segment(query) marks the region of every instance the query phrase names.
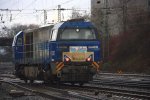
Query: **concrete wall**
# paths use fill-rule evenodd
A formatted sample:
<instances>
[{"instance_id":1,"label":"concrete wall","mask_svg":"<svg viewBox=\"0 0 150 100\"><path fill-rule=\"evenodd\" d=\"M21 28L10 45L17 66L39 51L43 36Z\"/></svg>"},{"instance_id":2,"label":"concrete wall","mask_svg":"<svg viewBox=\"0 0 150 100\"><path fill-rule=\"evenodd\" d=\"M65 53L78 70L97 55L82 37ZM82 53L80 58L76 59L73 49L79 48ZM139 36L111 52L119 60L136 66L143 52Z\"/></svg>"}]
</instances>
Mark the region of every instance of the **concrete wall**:
<instances>
[{"instance_id":1,"label":"concrete wall","mask_svg":"<svg viewBox=\"0 0 150 100\"><path fill-rule=\"evenodd\" d=\"M106 33L106 34L109 33L111 35L122 33L124 29L123 28L124 27L124 19L126 17L127 24L133 24L129 22L132 22L130 20L128 21L128 16L129 18L132 16L133 17L137 16L137 15L140 16L140 13L144 12L144 11L149 11L149 7L150 5L148 5L148 1L150 1L150 0L107 0L108 3L107 3L107 8L109 8L109 9L106 9L106 0L91 0L91 14L92 14L92 18L91 18L93 22L98 26L98 28L101 28L102 31L103 31L103 33ZM126 16L125 17L123 17L123 11L125 11L123 9L124 4L127 8L126 9ZM108 30L107 30L107 33L106 33L106 30L105 30L107 25ZM108 23L106 24L106 20ZM101 14L99 14L100 12Z\"/></svg>"},{"instance_id":2,"label":"concrete wall","mask_svg":"<svg viewBox=\"0 0 150 100\"><path fill-rule=\"evenodd\" d=\"M136 30L140 27L136 27L139 25L137 24L142 24L147 23L145 19L146 19L146 15L148 17L145 13L150 11L150 0L95 0L91 0L91 21L95 24L98 29L99 32L102 31L101 37L102 41L102 50L103 56L104 58L109 56L109 49L110 45L109 41L111 37L111 36L130 31L132 31ZM149 1L149 3L147 2Z\"/></svg>"}]
</instances>

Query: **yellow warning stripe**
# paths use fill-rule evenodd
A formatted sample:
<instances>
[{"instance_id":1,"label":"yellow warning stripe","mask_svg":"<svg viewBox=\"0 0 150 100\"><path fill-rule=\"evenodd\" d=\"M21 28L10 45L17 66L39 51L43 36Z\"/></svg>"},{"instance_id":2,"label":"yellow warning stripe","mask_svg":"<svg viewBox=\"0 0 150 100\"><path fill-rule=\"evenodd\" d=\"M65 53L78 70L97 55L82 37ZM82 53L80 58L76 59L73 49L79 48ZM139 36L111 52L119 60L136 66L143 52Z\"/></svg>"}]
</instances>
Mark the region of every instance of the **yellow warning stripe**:
<instances>
[{"instance_id":1,"label":"yellow warning stripe","mask_svg":"<svg viewBox=\"0 0 150 100\"><path fill-rule=\"evenodd\" d=\"M95 62L93 62L94 65L98 68L99 68L99 65Z\"/></svg>"},{"instance_id":2,"label":"yellow warning stripe","mask_svg":"<svg viewBox=\"0 0 150 100\"><path fill-rule=\"evenodd\" d=\"M59 62L56 66L56 73L62 69L64 65L64 63L63 62Z\"/></svg>"},{"instance_id":3,"label":"yellow warning stripe","mask_svg":"<svg viewBox=\"0 0 150 100\"><path fill-rule=\"evenodd\" d=\"M97 71L99 71L99 67L101 67L96 63L98 62L93 62L92 65Z\"/></svg>"},{"instance_id":4,"label":"yellow warning stripe","mask_svg":"<svg viewBox=\"0 0 150 100\"><path fill-rule=\"evenodd\" d=\"M95 69L97 67L92 63L92 65Z\"/></svg>"},{"instance_id":5,"label":"yellow warning stripe","mask_svg":"<svg viewBox=\"0 0 150 100\"><path fill-rule=\"evenodd\" d=\"M63 64L55 71L57 72L61 70L64 66L64 64Z\"/></svg>"},{"instance_id":6,"label":"yellow warning stripe","mask_svg":"<svg viewBox=\"0 0 150 100\"><path fill-rule=\"evenodd\" d=\"M64 62L60 62L57 66L56 64L56 69L58 69L63 63Z\"/></svg>"}]
</instances>

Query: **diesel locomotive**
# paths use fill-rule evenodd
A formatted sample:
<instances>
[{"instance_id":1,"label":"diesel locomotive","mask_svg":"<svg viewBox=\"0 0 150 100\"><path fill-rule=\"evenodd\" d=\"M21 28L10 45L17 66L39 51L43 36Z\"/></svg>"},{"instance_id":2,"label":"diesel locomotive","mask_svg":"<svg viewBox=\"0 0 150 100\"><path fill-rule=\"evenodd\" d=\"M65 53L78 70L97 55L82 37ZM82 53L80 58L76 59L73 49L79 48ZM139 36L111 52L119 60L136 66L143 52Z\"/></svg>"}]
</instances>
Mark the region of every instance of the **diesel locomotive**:
<instances>
[{"instance_id":1,"label":"diesel locomotive","mask_svg":"<svg viewBox=\"0 0 150 100\"><path fill-rule=\"evenodd\" d=\"M91 22L87 22L83 20L79 19L70 20L63 22L58 23L54 25L51 25L35 29L31 29L23 31L21 31L14 36L13 44L12 45L14 58L15 72L16 76L25 81L26 83L29 79L31 83L35 80L42 80L46 82L54 82L73 83L71 84L78 83L82 86L82 84L92 80L93 75L96 74L99 70L102 62L101 49L101 43L98 38L98 33L96 29L92 24Z\"/></svg>"}]
</instances>

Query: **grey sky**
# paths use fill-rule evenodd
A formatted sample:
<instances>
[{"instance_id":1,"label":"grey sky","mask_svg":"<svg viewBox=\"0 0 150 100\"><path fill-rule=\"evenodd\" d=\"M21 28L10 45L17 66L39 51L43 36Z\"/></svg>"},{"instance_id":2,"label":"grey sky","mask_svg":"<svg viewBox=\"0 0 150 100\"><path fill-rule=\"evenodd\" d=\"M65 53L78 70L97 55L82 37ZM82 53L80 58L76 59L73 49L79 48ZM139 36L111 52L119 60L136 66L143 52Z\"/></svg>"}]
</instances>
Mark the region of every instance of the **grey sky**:
<instances>
[{"instance_id":1,"label":"grey sky","mask_svg":"<svg viewBox=\"0 0 150 100\"><path fill-rule=\"evenodd\" d=\"M8 12L0 11L0 15L1 15L3 21L5 21L5 25L10 25L16 23L26 24L30 24L33 23L42 25L43 23L43 12L41 11L36 12L36 10L43 9L56 9L57 7L57 5L61 5L62 8L71 8L73 7L80 10L86 10L89 14L90 10L90 1L92 0L0 0L0 9L20 9L21 11L22 12L16 11ZM57 19L57 11L48 11L47 14L47 22L52 22L52 20L55 20L56 23ZM71 17L71 11L62 11L62 19L65 20L69 18L70 15ZM12 20L10 23L10 17L12 13ZM1 22L0 24L2 24Z\"/></svg>"}]
</instances>

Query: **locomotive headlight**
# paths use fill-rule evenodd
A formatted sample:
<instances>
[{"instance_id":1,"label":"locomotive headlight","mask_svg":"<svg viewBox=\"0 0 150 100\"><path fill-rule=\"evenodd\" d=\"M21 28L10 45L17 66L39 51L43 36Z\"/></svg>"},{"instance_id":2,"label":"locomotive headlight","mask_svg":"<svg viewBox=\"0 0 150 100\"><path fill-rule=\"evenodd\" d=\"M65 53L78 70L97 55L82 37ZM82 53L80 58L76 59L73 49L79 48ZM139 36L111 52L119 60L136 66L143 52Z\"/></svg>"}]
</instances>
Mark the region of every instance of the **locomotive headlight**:
<instances>
[{"instance_id":1,"label":"locomotive headlight","mask_svg":"<svg viewBox=\"0 0 150 100\"><path fill-rule=\"evenodd\" d=\"M98 46L88 46L89 49L98 49Z\"/></svg>"},{"instance_id":2,"label":"locomotive headlight","mask_svg":"<svg viewBox=\"0 0 150 100\"><path fill-rule=\"evenodd\" d=\"M66 62L70 61L70 59L69 58L65 58Z\"/></svg>"},{"instance_id":3,"label":"locomotive headlight","mask_svg":"<svg viewBox=\"0 0 150 100\"><path fill-rule=\"evenodd\" d=\"M91 58L87 58L86 61L89 61L87 62L91 61Z\"/></svg>"},{"instance_id":4,"label":"locomotive headlight","mask_svg":"<svg viewBox=\"0 0 150 100\"><path fill-rule=\"evenodd\" d=\"M87 62L91 62L93 59L93 55L91 55L87 58L86 59Z\"/></svg>"},{"instance_id":5,"label":"locomotive headlight","mask_svg":"<svg viewBox=\"0 0 150 100\"><path fill-rule=\"evenodd\" d=\"M70 62L71 60L68 56L64 55L64 61L66 62Z\"/></svg>"}]
</instances>

